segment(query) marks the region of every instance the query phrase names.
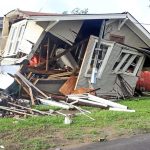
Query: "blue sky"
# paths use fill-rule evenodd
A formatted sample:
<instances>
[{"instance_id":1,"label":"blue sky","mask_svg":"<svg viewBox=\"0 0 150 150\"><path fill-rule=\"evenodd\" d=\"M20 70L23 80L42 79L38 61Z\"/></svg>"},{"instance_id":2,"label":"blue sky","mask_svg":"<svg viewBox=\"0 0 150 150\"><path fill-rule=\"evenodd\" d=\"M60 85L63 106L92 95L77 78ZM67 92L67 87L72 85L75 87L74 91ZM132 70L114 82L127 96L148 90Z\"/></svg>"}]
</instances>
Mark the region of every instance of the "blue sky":
<instances>
[{"instance_id":1,"label":"blue sky","mask_svg":"<svg viewBox=\"0 0 150 150\"><path fill-rule=\"evenodd\" d=\"M70 11L77 7L81 9L88 8L90 14L91 13L119 13L127 11L131 13L139 22L143 23L150 24L150 9L148 6L150 5L150 1L148 0L3 0L0 5L0 16L2 16L6 14L8 12L14 9L18 8L24 10L35 11L52 12L61 13L64 11ZM145 26L149 31L150 33L150 25L145 25Z\"/></svg>"}]
</instances>

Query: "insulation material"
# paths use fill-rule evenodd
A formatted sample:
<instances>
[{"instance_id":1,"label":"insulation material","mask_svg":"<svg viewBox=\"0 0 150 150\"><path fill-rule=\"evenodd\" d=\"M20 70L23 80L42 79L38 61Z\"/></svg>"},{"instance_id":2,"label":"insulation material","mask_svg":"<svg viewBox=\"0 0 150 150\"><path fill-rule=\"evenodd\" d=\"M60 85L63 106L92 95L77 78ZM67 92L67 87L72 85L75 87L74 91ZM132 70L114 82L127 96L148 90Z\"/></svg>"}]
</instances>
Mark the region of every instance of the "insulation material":
<instances>
[{"instance_id":1,"label":"insulation material","mask_svg":"<svg viewBox=\"0 0 150 150\"><path fill-rule=\"evenodd\" d=\"M18 58L5 58L1 60L0 64L3 65L10 65L15 64L18 60Z\"/></svg>"},{"instance_id":2,"label":"insulation material","mask_svg":"<svg viewBox=\"0 0 150 150\"><path fill-rule=\"evenodd\" d=\"M2 90L6 89L14 82L14 78L9 75L6 73L0 73L0 89L4 89Z\"/></svg>"},{"instance_id":3,"label":"insulation material","mask_svg":"<svg viewBox=\"0 0 150 150\"><path fill-rule=\"evenodd\" d=\"M19 72L20 66L21 65L7 65L5 66L0 66L0 72L4 72L14 75L18 70Z\"/></svg>"},{"instance_id":4,"label":"insulation material","mask_svg":"<svg viewBox=\"0 0 150 150\"><path fill-rule=\"evenodd\" d=\"M17 64L23 62L26 58L27 60L27 56L23 56L25 57L17 58L6 58L2 59L0 63L2 67L3 66L12 65Z\"/></svg>"}]
</instances>

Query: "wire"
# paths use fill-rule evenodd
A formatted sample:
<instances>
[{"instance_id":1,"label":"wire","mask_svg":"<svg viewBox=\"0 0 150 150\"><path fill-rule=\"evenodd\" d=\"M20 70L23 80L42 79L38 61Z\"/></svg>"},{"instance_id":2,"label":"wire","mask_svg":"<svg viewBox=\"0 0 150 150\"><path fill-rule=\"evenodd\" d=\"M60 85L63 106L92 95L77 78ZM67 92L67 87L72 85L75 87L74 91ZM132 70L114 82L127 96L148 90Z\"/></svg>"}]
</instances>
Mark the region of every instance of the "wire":
<instances>
[{"instance_id":1,"label":"wire","mask_svg":"<svg viewBox=\"0 0 150 150\"><path fill-rule=\"evenodd\" d=\"M146 25L150 25L150 23L142 23L138 22L140 23L134 22L136 24Z\"/></svg>"},{"instance_id":2,"label":"wire","mask_svg":"<svg viewBox=\"0 0 150 150\"><path fill-rule=\"evenodd\" d=\"M41 12L42 10L46 5L48 1L49 0L46 0L42 7L40 8L38 12Z\"/></svg>"}]
</instances>

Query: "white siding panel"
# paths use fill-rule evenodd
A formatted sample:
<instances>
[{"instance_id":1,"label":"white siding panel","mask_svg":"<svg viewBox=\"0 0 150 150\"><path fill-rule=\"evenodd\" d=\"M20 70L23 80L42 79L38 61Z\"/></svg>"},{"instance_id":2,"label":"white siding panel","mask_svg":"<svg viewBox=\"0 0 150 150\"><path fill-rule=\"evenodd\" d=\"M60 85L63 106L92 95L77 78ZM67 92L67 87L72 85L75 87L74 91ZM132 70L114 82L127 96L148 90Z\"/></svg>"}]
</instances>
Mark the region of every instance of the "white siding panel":
<instances>
[{"instance_id":1,"label":"white siding panel","mask_svg":"<svg viewBox=\"0 0 150 150\"><path fill-rule=\"evenodd\" d=\"M42 33L44 29L40 26L36 24L36 22L31 21L30 23L29 21L26 27L26 29L24 33L20 47L19 46L20 51L25 53L28 54L31 52L32 47L37 41Z\"/></svg>"},{"instance_id":2,"label":"white siding panel","mask_svg":"<svg viewBox=\"0 0 150 150\"><path fill-rule=\"evenodd\" d=\"M76 37L76 36L78 33L82 25L83 21L82 20L80 21L61 21L53 27L50 31L52 34L64 41L68 43L68 44L72 44L69 42L72 42L73 43Z\"/></svg>"},{"instance_id":3,"label":"white siding panel","mask_svg":"<svg viewBox=\"0 0 150 150\"><path fill-rule=\"evenodd\" d=\"M125 36L125 42L124 44L137 48L144 47L149 47L135 34L137 33L134 33L125 23L119 31L118 29L119 21L116 21L106 26L105 34L104 39L109 40L110 33L111 34L122 36Z\"/></svg>"}]
</instances>

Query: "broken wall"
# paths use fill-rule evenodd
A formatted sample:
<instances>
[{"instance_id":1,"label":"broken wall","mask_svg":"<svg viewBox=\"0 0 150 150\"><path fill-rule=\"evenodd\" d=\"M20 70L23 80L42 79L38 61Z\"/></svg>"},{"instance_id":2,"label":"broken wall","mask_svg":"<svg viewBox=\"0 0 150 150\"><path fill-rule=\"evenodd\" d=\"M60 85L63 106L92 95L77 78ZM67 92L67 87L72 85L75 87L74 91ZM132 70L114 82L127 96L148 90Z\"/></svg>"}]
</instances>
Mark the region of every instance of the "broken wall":
<instances>
[{"instance_id":1,"label":"broken wall","mask_svg":"<svg viewBox=\"0 0 150 150\"><path fill-rule=\"evenodd\" d=\"M106 40L110 40L110 38L111 34L117 37L118 35L118 38L124 38L124 42L123 44L129 45L129 46L137 48L143 47L147 47L145 48L149 47L136 35L137 34L133 32L132 29L131 29L125 24L122 26L120 30L118 28L119 24L119 20L115 20L117 21L114 21L110 23L106 24L104 36L105 41Z\"/></svg>"},{"instance_id":2,"label":"broken wall","mask_svg":"<svg viewBox=\"0 0 150 150\"><path fill-rule=\"evenodd\" d=\"M96 83L94 84L89 84L91 81L91 74L90 76L86 76L87 68L90 65L88 65L91 60L92 50L96 47L92 46L94 45L94 41L98 38L91 36L85 54L83 61L78 77L76 85L76 89L83 87L88 88L92 85L94 89L100 88L100 90L96 92L101 95L108 93L114 94L119 93L120 95L123 93L120 81L117 80L119 79L117 74L120 74L125 81L127 81L126 85L127 84L129 84L130 87L133 92L136 85L137 79L136 74L140 71L145 59L144 55L140 53L141 58L139 60L137 68L134 69L136 69L135 72L131 73L123 72L116 71L118 72L113 71L115 70L114 66L121 54L123 49L128 50L136 54L137 53L138 55L138 52L134 49L115 43L111 42L112 44L112 51L111 49L107 51L101 66L103 66L103 69L101 74L100 77L96 77ZM129 61L131 59L132 59L127 53ZM125 61L126 63L127 59L127 57ZM103 64L103 63L105 63L104 67ZM117 89L117 93L116 91Z\"/></svg>"},{"instance_id":3,"label":"broken wall","mask_svg":"<svg viewBox=\"0 0 150 150\"><path fill-rule=\"evenodd\" d=\"M70 20L72 21L61 21L56 24L50 31L50 33L51 33L55 36L59 38L69 44L72 45L74 42L81 27L83 23L83 20L78 20L80 21L74 20Z\"/></svg>"}]
</instances>

